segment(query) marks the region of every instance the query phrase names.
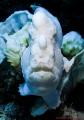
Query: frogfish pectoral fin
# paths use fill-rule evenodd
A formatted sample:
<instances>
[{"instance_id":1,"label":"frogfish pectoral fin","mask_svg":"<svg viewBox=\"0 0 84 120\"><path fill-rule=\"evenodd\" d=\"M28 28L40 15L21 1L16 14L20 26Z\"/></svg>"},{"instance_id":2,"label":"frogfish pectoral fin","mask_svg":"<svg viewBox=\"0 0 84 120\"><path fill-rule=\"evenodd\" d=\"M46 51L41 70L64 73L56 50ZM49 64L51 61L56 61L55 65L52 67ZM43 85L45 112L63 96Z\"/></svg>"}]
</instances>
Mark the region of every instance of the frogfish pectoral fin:
<instances>
[{"instance_id":1,"label":"frogfish pectoral fin","mask_svg":"<svg viewBox=\"0 0 84 120\"><path fill-rule=\"evenodd\" d=\"M20 83L19 89L20 95L24 96L28 95L32 95L31 91L29 90L27 84L25 83L21 84Z\"/></svg>"},{"instance_id":2,"label":"frogfish pectoral fin","mask_svg":"<svg viewBox=\"0 0 84 120\"><path fill-rule=\"evenodd\" d=\"M59 92L57 90L53 90L53 91L46 95L42 96L44 100L48 106L48 107L52 109L56 109L58 106L59 108L60 102L61 104Z\"/></svg>"}]
</instances>

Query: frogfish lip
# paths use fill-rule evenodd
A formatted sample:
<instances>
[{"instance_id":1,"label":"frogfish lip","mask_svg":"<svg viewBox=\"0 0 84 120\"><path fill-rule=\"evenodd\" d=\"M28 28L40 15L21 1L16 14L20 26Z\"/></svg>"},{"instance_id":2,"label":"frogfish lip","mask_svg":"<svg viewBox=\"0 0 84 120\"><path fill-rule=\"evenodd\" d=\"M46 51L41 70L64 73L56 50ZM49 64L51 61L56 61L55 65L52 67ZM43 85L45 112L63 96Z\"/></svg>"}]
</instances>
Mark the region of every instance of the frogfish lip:
<instances>
[{"instance_id":1,"label":"frogfish lip","mask_svg":"<svg viewBox=\"0 0 84 120\"><path fill-rule=\"evenodd\" d=\"M31 70L31 74L34 72L44 71L45 72L49 72L53 73L53 70L47 67L36 67L38 68L34 68Z\"/></svg>"},{"instance_id":2,"label":"frogfish lip","mask_svg":"<svg viewBox=\"0 0 84 120\"><path fill-rule=\"evenodd\" d=\"M46 83L44 82L48 83L46 82L51 82L51 81L56 79L56 76L52 69L46 68L48 67L42 67L44 68L40 67L42 68L39 67L34 69L33 69L28 76L28 83L31 84L35 85L34 84L36 85L39 84L40 85L41 84L42 85Z\"/></svg>"}]
</instances>

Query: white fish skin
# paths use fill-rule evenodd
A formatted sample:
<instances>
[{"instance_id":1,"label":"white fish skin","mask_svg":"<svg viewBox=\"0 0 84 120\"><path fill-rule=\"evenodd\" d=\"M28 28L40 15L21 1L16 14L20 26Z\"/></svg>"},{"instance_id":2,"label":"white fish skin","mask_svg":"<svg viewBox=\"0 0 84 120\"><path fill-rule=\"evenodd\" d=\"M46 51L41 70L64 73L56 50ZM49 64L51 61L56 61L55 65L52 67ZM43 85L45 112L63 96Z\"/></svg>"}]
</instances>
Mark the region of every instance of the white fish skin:
<instances>
[{"instance_id":1,"label":"white fish skin","mask_svg":"<svg viewBox=\"0 0 84 120\"><path fill-rule=\"evenodd\" d=\"M29 47L25 49L25 50L21 59L21 63L22 71L25 82L24 84L19 86L19 91L22 96L29 95L33 95L42 96L49 108L54 109L60 105L60 92L57 90L56 89L59 84L63 69L63 57L61 53L60 47L62 42L62 34L61 27L59 21L46 10L43 8L37 8L32 18L32 21L29 28L29 32L30 38Z\"/></svg>"}]
</instances>

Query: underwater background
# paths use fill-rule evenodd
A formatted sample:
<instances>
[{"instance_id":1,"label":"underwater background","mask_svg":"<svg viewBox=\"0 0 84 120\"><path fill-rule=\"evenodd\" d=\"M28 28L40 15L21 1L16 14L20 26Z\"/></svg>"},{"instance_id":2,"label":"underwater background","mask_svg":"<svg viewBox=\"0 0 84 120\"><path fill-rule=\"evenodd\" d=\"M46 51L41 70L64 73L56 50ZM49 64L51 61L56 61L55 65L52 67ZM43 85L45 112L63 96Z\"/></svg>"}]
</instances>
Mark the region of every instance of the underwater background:
<instances>
[{"instance_id":1,"label":"underwater background","mask_svg":"<svg viewBox=\"0 0 84 120\"><path fill-rule=\"evenodd\" d=\"M49 110L47 111L42 115L36 117L32 117L30 114L30 111L32 110L29 110L34 103L35 105L35 101L37 98L37 96L24 96L26 97L20 96L20 95L18 91L18 85L22 83L23 83L23 77L20 71L19 72L14 69L7 61L6 58L0 65L0 120L56 120L58 116L59 117L62 117L61 119L65 119L63 117L71 117L74 119L75 116L77 119L78 120L78 116L82 120L84 119L84 83L79 83L76 87L69 95L66 100L63 96L62 101L60 107L55 110ZM30 6L33 5L35 5L43 7L48 10L51 14L57 17L61 25L63 34L64 35L70 31L75 31L79 33L82 37L84 40L84 0L0 0L0 22L4 22L6 19L7 18L16 11L23 10L27 10L32 13L34 12Z\"/></svg>"}]
</instances>

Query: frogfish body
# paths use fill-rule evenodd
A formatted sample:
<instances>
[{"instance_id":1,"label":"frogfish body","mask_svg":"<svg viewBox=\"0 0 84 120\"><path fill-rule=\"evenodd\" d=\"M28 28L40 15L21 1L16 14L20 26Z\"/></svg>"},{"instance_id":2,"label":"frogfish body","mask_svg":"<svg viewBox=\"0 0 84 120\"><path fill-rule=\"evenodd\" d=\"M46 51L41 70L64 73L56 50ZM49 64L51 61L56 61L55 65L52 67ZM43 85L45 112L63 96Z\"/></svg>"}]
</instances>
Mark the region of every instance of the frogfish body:
<instances>
[{"instance_id":1,"label":"frogfish body","mask_svg":"<svg viewBox=\"0 0 84 120\"><path fill-rule=\"evenodd\" d=\"M44 8L38 7L40 8L37 8L32 18L32 21L30 25L28 30L30 38L29 44L28 48L26 48L21 59L21 63L22 71L25 82L19 86L19 91L22 96L29 95L31 95L42 96L49 108L54 109L59 106L60 102L60 92L57 90L56 89L60 82L61 77L63 70L63 57L61 53L61 49L62 39L62 32L60 24L57 18L52 15L46 10Z\"/></svg>"}]
</instances>

